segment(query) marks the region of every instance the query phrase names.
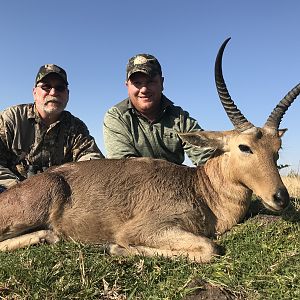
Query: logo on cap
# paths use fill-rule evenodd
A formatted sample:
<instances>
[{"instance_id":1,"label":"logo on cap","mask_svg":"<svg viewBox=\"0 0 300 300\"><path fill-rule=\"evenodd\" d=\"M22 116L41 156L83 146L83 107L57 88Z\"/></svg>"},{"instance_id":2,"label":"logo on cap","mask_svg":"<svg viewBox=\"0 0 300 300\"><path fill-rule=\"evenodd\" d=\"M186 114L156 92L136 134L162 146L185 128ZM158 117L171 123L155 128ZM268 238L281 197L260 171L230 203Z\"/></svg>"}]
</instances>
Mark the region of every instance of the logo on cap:
<instances>
[{"instance_id":1,"label":"logo on cap","mask_svg":"<svg viewBox=\"0 0 300 300\"><path fill-rule=\"evenodd\" d=\"M48 64L44 65L45 69L49 72L51 72L60 73L61 71L61 69L55 65L53 64Z\"/></svg>"},{"instance_id":2,"label":"logo on cap","mask_svg":"<svg viewBox=\"0 0 300 300\"><path fill-rule=\"evenodd\" d=\"M128 80L129 78L133 73L140 72L144 73L151 77L156 76L154 75L158 74L162 77L162 73L160 64L156 58L152 55L148 54L137 54L129 59L126 69L126 79Z\"/></svg>"},{"instance_id":3,"label":"logo on cap","mask_svg":"<svg viewBox=\"0 0 300 300\"><path fill-rule=\"evenodd\" d=\"M138 65L147 63L148 59L145 57L141 56L137 56L134 60L133 63L134 65Z\"/></svg>"}]
</instances>

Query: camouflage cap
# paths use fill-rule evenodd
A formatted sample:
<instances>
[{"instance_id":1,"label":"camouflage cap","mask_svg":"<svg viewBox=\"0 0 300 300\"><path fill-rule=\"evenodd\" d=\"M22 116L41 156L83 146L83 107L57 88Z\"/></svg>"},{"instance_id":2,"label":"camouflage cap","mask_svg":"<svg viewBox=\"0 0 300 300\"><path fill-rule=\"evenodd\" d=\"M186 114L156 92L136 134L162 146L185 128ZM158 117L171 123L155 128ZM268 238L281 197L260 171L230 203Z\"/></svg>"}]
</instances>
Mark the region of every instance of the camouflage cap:
<instances>
[{"instance_id":1,"label":"camouflage cap","mask_svg":"<svg viewBox=\"0 0 300 300\"><path fill-rule=\"evenodd\" d=\"M126 80L130 79L129 78L133 73L140 72L144 73L152 77L158 74L162 77L162 72L160 63L158 61L153 55L147 54L138 54L129 59L126 70Z\"/></svg>"},{"instance_id":2,"label":"camouflage cap","mask_svg":"<svg viewBox=\"0 0 300 300\"><path fill-rule=\"evenodd\" d=\"M49 74L51 73L55 73L61 77L65 82L68 86L67 75L65 71L65 70L58 66L54 64L48 64L41 66L36 76L35 83L36 84Z\"/></svg>"}]
</instances>

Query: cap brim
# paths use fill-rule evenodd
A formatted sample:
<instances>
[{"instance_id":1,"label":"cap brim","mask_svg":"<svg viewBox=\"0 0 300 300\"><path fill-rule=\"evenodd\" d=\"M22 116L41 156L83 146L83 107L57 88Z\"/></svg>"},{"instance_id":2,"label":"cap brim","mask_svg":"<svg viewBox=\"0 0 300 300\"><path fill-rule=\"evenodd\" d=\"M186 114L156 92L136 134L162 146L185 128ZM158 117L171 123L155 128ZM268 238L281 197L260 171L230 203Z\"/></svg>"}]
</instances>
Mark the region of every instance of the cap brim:
<instances>
[{"instance_id":1,"label":"cap brim","mask_svg":"<svg viewBox=\"0 0 300 300\"><path fill-rule=\"evenodd\" d=\"M68 81L59 73L52 71L54 72L50 72L46 74L41 78L37 81L36 80L36 84L40 82L46 77L51 74L55 74L63 80L66 84L67 85L68 85Z\"/></svg>"},{"instance_id":2,"label":"cap brim","mask_svg":"<svg viewBox=\"0 0 300 300\"><path fill-rule=\"evenodd\" d=\"M137 69L133 70L127 73L127 81L133 74L138 73L143 73L151 77L152 77L158 74L158 72L153 72L152 70L142 69Z\"/></svg>"}]
</instances>

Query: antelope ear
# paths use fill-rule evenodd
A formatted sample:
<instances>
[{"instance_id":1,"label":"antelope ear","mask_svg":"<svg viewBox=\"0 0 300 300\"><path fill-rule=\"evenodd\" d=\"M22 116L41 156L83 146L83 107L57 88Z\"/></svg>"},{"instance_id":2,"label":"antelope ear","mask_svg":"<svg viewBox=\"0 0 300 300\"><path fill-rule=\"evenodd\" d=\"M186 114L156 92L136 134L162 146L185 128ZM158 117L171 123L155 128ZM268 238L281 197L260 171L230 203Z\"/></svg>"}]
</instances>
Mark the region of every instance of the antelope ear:
<instances>
[{"instance_id":1,"label":"antelope ear","mask_svg":"<svg viewBox=\"0 0 300 300\"><path fill-rule=\"evenodd\" d=\"M278 132L278 136L281 138L288 129L286 128L284 129L279 129Z\"/></svg>"},{"instance_id":2,"label":"antelope ear","mask_svg":"<svg viewBox=\"0 0 300 300\"><path fill-rule=\"evenodd\" d=\"M187 142L195 146L202 147L218 149L223 149L225 144L224 141L224 137L225 137L223 133L218 131L196 131L198 132L182 133L178 133L179 137L181 138L183 142Z\"/></svg>"}]
</instances>

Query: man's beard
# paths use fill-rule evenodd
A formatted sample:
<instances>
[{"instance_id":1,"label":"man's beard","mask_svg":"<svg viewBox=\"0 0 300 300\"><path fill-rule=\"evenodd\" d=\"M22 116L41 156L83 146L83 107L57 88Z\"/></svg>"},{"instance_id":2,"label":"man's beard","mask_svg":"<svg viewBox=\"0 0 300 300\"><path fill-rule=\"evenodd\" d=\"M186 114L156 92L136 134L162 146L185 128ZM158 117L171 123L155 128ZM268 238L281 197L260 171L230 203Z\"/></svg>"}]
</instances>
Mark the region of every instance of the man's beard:
<instances>
[{"instance_id":1,"label":"man's beard","mask_svg":"<svg viewBox=\"0 0 300 300\"><path fill-rule=\"evenodd\" d=\"M57 97L51 97L50 96L46 98L44 104L41 105L42 110L48 114L60 114L66 107L68 101L67 101L63 103L60 101L59 101ZM53 106L48 106L48 103L54 103L57 105Z\"/></svg>"}]
</instances>

